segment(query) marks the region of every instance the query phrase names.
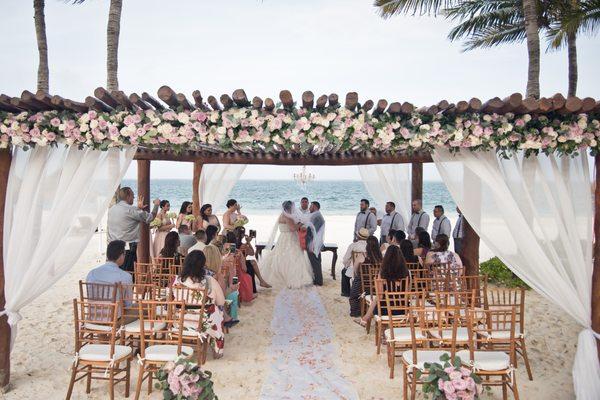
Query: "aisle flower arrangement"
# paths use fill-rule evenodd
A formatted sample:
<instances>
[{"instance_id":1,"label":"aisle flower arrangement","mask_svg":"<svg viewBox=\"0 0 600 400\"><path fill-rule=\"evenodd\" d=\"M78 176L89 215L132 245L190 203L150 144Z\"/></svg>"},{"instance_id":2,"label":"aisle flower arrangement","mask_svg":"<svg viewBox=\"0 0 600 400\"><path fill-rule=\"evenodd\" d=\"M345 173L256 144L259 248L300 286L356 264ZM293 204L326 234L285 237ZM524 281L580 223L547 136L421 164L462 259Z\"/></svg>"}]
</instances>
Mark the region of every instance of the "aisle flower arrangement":
<instances>
[{"instance_id":1,"label":"aisle flower arrangement","mask_svg":"<svg viewBox=\"0 0 600 400\"><path fill-rule=\"evenodd\" d=\"M188 361L184 358L180 358L174 362L169 362L157 372L158 381L155 386L159 389L163 391L163 399L168 400L218 400L213 389L212 375L210 371L203 371L198 364Z\"/></svg>"},{"instance_id":2,"label":"aisle flower arrangement","mask_svg":"<svg viewBox=\"0 0 600 400\"><path fill-rule=\"evenodd\" d=\"M600 121L585 114L573 115L550 114L546 115L532 115L467 113L459 115L448 115L441 113L431 115L415 112L410 115L393 115L386 113L374 116L362 110L356 112L341 107L318 110L295 109L284 112L269 113L249 108L235 108L217 111L172 111L140 110L136 112L116 111L109 113L90 111L82 114L66 111L51 111L14 114L0 111L0 147L7 148L10 144L21 147L46 146L61 143L104 150L113 147L135 145L179 151L207 148L226 150L251 150L272 151L275 147L301 153L337 150L407 152L429 151L438 145L456 151L467 149L478 151L495 150L501 152L524 150L527 154L548 153L573 154L586 149L595 154L600 136Z\"/></svg>"},{"instance_id":3,"label":"aisle flower arrangement","mask_svg":"<svg viewBox=\"0 0 600 400\"><path fill-rule=\"evenodd\" d=\"M462 366L461 358L455 357L450 364L450 357L447 353L439 357L442 364L438 363L425 363L424 366L428 374L424 379L423 390L425 397L434 400L471 400L479 398L481 378L474 373L469 369ZM418 379L422 377L422 372L417 370L416 377Z\"/></svg>"}]
</instances>

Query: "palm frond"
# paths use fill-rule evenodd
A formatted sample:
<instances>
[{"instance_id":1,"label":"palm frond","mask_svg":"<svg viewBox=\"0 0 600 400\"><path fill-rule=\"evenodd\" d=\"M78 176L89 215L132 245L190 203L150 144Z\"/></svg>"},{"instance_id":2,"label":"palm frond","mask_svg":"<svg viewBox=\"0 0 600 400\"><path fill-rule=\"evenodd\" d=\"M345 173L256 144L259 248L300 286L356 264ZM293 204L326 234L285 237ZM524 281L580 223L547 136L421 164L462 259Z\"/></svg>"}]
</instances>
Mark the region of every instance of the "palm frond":
<instances>
[{"instance_id":1,"label":"palm frond","mask_svg":"<svg viewBox=\"0 0 600 400\"><path fill-rule=\"evenodd\" d=\"M381 17L386 18L402 14L421 15L419 16L428 15L437 16L443 10L456 4L460 3L460 0L375 0L374 5L378 10Z\"/></svg>"},{"instance_id":2,"label":"palm frond","mask_svg":"<svg viewBox=\"0 0 600 400\"><path fill-rule=\"evenodd\" d=\"M494 27L487 29L480 33L474 35L466 41L463 51L468 51L483 48L489 48L508 43L523 42L526 38L526 33L522 26L500 26L498 27Z\"/></svg>"}]
</instances>

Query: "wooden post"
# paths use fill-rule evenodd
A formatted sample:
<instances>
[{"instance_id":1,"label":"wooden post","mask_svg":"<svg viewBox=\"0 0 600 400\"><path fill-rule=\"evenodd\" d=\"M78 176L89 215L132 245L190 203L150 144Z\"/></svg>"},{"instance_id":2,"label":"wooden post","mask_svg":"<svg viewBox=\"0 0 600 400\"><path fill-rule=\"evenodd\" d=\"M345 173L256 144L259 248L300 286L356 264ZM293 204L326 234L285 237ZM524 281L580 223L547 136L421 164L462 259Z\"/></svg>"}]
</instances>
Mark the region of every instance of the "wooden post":
<instances>
[{"instance_id":1,"label":"wooden post","mask_svg":"<svg viewBox=\"0 0 600 400\"><path fill-rule=\"evenodd\" d=\"M199 192L200 178L203 164L199 160L194 162L192 189L193 191L192 195L193 207L193 215L198 217L200 213L201 203Z\"/></svg>"},{"instance_id":2,"label":"wooden post","mask_svg":"<svg viewBox=\"0 0 600 400\"><path fill-rule=\"evenodd\" d=\"M144 201L149 205L151 201L150 196L150 160L138 160L138 175L137 179L138 189L138 198L143 197ZM139 263L148 263L150 260L150 232L149 225L143 222L140 225L140 236L138 244L137 256Z\"/></svg>"},{"instance_id":3,"label":"wooden post","mask_svg":"<svg viewBox=\"0 0 600 400\"><path fill-rule=\"evenodd\" d=\"M5 201L11 161L11 155L9 149L4 149L0 151L0 310L4 309L6 303L5 292L5 281L3 251L3 232ZM0 393L4 392L10 382L10 353L11 331L7 315L0 317Z\"/></svg>"},{"instance_id":4,"label":"wooden post","mask_svg":"<svg viewBox=\"0 0 600 400\"><path fill-rule=\"evenodd\" d=\"M600 176L600 155L595 155L595 203L594 226L594 241L593 254L594 258L593 263L592 288L592 298L591 311L592 329L596 332L600 332L600 186L598 180ZM598 352L600 358L600 340L597 340Z\"/></svg>"},{"instance_id":5,"label":"wooden post","mask_svg":"<svg viewBox=\"0 0 600 400\"><path fill-rule=\"evenodd\" d=\"M412 201L417 200L423 200L423 163L412 163L412 182L411 199Z\"/></svg>"},{"instance_id":6,"label":"wooden post","mask_svg":"<svg viewBox=\"0 0 600 400\"><path fill-rule=\"evenodd\" d=\"M465 274L470 276L479 274L479 251L480 239L478 235L471 226L467 220L463 217L463 235L461 252L460 256L465 268Z\"/></svg>"}]
</instances>

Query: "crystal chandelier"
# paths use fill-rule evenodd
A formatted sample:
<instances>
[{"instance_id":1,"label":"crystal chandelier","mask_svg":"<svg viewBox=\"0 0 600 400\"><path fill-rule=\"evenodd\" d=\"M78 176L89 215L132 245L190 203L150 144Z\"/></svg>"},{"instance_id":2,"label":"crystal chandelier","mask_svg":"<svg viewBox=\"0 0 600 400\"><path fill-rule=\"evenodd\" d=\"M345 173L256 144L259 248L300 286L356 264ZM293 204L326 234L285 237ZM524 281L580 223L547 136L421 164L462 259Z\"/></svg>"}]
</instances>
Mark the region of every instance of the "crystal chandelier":
<instances>
[{"instance_id":1,"label":"crystal chandelier","mask_svg":"<svg viewBox=\"0 0 600 400\"><path fill-rule=\"evenodd\" d=\"M306 171L306 166L303 166L301 172L293 174L294 179L298 185L302 187L305 191L307 183L311 182L315 179L315 175Z\"/></svg>"}]
</instances>

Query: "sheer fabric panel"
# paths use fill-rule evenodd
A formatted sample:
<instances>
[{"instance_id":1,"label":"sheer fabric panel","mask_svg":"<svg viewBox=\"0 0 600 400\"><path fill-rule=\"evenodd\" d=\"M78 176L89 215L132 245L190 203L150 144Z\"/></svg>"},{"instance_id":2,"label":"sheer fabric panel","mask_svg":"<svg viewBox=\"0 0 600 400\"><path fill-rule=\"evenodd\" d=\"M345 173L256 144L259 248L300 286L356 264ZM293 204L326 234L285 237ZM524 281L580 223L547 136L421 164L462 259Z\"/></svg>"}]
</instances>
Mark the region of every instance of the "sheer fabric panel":
<instances>
[{"instance_id":1,"label":"sheer fabric panel","mask_svg":"<svg viewBox=\"0 0 600 400\"><path fill-rule=\"evenodd\" d=\"M362 181L377 206L378 211L384 212L385 203L392 200L396 205L396 211L401 214L407 226L411 213L411 165L407 163L403 164L390 164L362 165L358 166Z\"/></svg>"},{"instance_id":2,"label":"sheer fabric panel","mask_svg":"<svg viewBox=\"0 0 600 400\"><path fill-rule=\"evenodd\" d=\"M207 164L203 166L200 179L199 192L200 199L202 204L211 204L216 209L225 208L225 203L231 191L240 178L247 165L233 164Z\"/></svg>"}]
</instances>

